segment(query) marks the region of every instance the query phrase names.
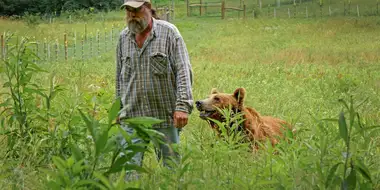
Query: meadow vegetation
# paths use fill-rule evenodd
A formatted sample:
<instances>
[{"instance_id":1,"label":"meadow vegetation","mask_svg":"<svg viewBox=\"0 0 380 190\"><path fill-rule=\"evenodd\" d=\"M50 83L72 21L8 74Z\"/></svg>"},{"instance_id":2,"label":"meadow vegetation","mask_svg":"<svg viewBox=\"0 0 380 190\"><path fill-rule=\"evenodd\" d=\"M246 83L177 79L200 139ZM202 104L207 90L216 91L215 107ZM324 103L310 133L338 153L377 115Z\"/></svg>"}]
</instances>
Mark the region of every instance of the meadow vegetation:
<instances>
[{"instance_id":1,"label":"meadow vegetation","mask_svg":"<svg viewBox=\"0 0 380 190\"><path fill-rule=\"evenodd\" d=\"M183 159L170 172L156 161L152 143L148 145L143 168L119 165L124 160L115 158L121 149L113 143L118 139L112 135L122 132L114 121L118 102L114 98L115 48L108 52L84 61L79 60L35 64L33 52L23 48L32 45L19 39L19 45L11 44L9 60L1 62L0 71L0 156L0 188L5 189L56 189L60 187L82 188L119 189L134 187L145 189L336 189L380 189L380 98L380 35L380 17L350 17L277 19L261 18L248 18L244 20L231 17L225 20L213 17L185 17L186 11L184 4L177 3L175 23L186 42L194 72L193 94L195 100L204 99L214 86L221 91L231 93L239 86L247 89L246 104L253 107L263 115L270 115L284 119L294 125L297 130L295 141L281 143L274 149L263 143L263 149L254 154L248 151L248 146L234 146L218 139L206 122L197 117L199 113L195 108L190 117L189 124L182 130L179 148ZM69 23L63 17L52 24L44 23L31 27L21 21L0 20L0 27L19 36L34 36L38 39L58 36L64 31L83 31L84 21ZM104 20L87 20L88 31L92 31L114 25L124 27L123 12L112 12L104 15ZM157 134L145 127L160 121L143 118L127 121L135 124L143 137L155 140ZM124 171L133 169L143 172L142 180L126 184L122 181ZM144 146L131 146L132 152L145 151Z\"/></svg>"}]
</instances>

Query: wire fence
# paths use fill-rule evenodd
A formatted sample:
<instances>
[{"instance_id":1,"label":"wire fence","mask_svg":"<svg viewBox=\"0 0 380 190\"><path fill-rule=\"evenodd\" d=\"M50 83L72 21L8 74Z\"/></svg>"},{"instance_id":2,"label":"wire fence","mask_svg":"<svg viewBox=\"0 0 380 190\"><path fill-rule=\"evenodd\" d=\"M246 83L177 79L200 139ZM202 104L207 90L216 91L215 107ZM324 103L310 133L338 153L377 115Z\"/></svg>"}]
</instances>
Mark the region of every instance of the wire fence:
<instances>
[{"instance_id":1,"label":"wire fence","mask_svg":"<svg viewBox=\"0 0 380 190\"><path fill-rule=\"evenodd\" d=\"M29 40L35 42L35 44L32 48L32 51L36 54L39 59L33 60L38 63L47 62L61 62L75 60L85 60L96 57L100 57L107 53L114 50L116 45L117 40L120 32L123 28L119 27L113 27L109 30L105 29L101 31L102 30L97 30L88 34L89 33L80 33L74 32L72 36L65 33L62 34L63 38L59 36L59 38L64 40L58 40L58 38L54 40L49 40L46 38L42 41L38 41L34 39ZM1 59L7 59L8 52L12 39L11 34L5 32L0 36L1 50Z\"/></svg>"}]
</instances>

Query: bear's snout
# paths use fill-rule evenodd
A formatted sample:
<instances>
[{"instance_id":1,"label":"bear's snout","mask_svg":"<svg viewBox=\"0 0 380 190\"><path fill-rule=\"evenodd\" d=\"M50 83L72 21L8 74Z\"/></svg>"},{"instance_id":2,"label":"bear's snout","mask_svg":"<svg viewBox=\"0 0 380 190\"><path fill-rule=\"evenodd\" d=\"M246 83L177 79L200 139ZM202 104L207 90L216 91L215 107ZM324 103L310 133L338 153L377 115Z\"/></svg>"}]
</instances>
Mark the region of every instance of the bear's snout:
<instances>
[{"instance_id":1,"label":"bear's snout","mask_svg":"<svg viewBox=\"0 0 380 190\"><path fill-rule=\"evenodd\" d=\"M200 110L202 106L202 101L196 101L195 103L198 110Z\"/></svg>"}]
</instances>

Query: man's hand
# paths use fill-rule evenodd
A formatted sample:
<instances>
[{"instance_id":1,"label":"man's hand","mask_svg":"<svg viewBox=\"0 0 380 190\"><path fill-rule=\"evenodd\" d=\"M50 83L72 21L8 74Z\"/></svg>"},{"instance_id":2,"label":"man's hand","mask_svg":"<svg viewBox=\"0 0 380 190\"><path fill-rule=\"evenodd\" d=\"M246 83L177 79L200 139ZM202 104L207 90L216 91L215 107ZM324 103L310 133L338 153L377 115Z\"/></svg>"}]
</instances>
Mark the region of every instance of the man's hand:
<instances>
[{"instance_id":1,"label":"man's hand","mask_svg":"<svg viewBox=\"0 0 380 190\"><path fill-rule=\"evenodd\" d=\"M174 120L174 126L177 128L182 128L187 124L188 120L188 114L186 112L176 111L175 110L173 118Z\"/></svg>"}]
</instances>

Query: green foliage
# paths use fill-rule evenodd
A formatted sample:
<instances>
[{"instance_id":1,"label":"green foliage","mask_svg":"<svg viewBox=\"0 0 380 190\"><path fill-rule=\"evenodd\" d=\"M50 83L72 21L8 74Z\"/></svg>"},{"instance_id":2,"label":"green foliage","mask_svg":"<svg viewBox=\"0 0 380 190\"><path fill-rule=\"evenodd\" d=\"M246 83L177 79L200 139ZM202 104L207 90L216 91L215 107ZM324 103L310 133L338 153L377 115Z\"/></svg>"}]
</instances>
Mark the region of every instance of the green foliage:
<instances>
[{"instance_id":1,"label":"green foliage","mask_svg":"<svg viewBox=\"0 0 380 190\"><path fill-rule=\"evenodd\" d=\"M147 151L147 144L136 144L128 143L122 146L120 136L130 143L130 138L141 137L145 140L154 140L159 141L163 137L154 130L149 127L151 123L158 123L159 121L153 118L138 118L125 121L127 125L133 127L136 131L136 136L131 136L127 134L122 127L115 123L120 107L120 99L117 99L113 104L109 112L107 124L102 124L89 115L85 115L80 109L79 112L83 120L86 124L91 140L90 144L81 145L75 144L71 144L72 155L65 160L57 156L53 157L53 162L56 167L54 171L46 170L48 174L47 185L48 189L60 189L64 188L85 189L91 188L110 189L125 189L128 184L123 180L127 171L150 172L146 169L130 162L135 153ZM80 146L93 146L87 151L83 151ZM115 128L119 129L122 135L112 134ZM118 174L118 180L114 183L113 175Z\"/></svg>"},{"instance_id":2,"label":"green foliage","mask_svg":"<svg viewBox=\"0 0 380 190\"><path fill-rule=\"evenodd\" d=\"M223 109L218 108L216 107L217 111L221 114L225 121L221 122L217 120L210 118L208 118L210 121L215 123L218 127L221 132L220 136L223 141L224 141L233 148L235 148L238 146L247 146L246 142L248 142L245 135L244 130L240 130L242 129L242 123L244 122L243 115L242 113L234 113L234 112L231 107Z\"/></svg>"},{"instance_id":3,"label":"green foliage","mask_svg":"<svg viewBox=\"0 0 380 190\"><path fill-rule=\"evenodd\" d=\"M361 103L355 107L354 103L352 95L349 104L342 99L339 100L344 106L349 115L348 122L345 116L345 111L340 112L338 122L339 129L339 133L341 138L345 143L346 150L342 152L344 158L344 162L339 162L330 168L328 177L327 177L325 185L326 188L330 187L332 179L336 179L334 184L331 186L335 186L339 184L341 189L356 189L356 185L368 187L372 185L372 178L367 166L363 163L363 159L362 155L358 152L352 151L351 147L353 143L363 142L373 134L370 133L374 133L373 129L377 129L377 126L366 126L361 123L359 114L356 110L361 104ZM337 169L340 165L344 165L342 177L335 174ZM361 174L362 178L357 176L357 172ZM364 134L365 129L368 133ZM357 121L354 121L356 117ZM351 140L355 138L355 141Z\"/></svg>"},{"instance_id":4,"label":"green foliage","mask_svg":"<svg viewBox=\"0 0 380 190\"><path fill-rule=\"evenodd\" d=\"M84 9L86 9L92 13L91 9L95 9L101 11L106 11L113 10L119 8L123 1L117 0L102 0L98 1L88 0L39 0L41 1L35 0L20 0L16 1L10 0L0 0L0 5L4 5L0 7L0 15L5 15L9 16L16 15L24 15L26 11L30 14L35 14L39 13L44 14L44 13L49 14L54 14L52 13L59 14L65 11L74 11Z\"/></svg>"},{"instance_id":5,"label":"green foliage","mask_svg":"<svg viewBox=\"0 0 380 190\"><path fill-rule=\"evenodd\" d=\"M9 127L1 129L1 134L7 134L7 153L4 157L12 157L19 156L20 150L31 140L35 140L31 134L40 131L39 127L31 125L33 121L37 120L40 113L33 108L34 98L39 95L44 95L44 89L37 83L33 82L32 78L37 74L47 72L32 62L36 58L30 47L34 45L34 42L29 42L27 38L22 38L19 44L9 46L7 59L2 60L2 64L4 68L0 69L5 73L6 79L2 87L9 90L0 94L6 99L0 105L3 111L1 113L1 123ZM7 36L9 39L11 36ZM41 118L48 119L43 117Z\"/></svg>"},{"instance_id":6,"label":"green foliage","mask_svg":"<svg viewBox=\"0 0 380 190\"><path fill-rule=\"evenodd\" d=\"M32 52L34 43L23 37L17 45L9 44L6 58L2 60L1 76L6 79L2 85L0 108L0 140L6 141L0 162L8 163L0 168L5 175L0 176L0 179L13 180L14 176L19 175L9 168L27 165L34 167L45 165L53 162L53 168L42 167L41 170L46 171L47 177L45 181L48 189L74 188L82 188L97 187L103 189L125 189L124 175L126 171L150 172L146 169L130 163L133 156L138 152L147 152L147 144L132 144L131 139L136 137L143 138L146 142L152 141L158 144L162 143L163 135L150 127L163 121L147 117L125 119L124 123L135 129L136 133L132 135L127 134L116 121L120 110L120 99L116 100L109 109L106 124L91 115L86 114L80 108L77 112L85 125L81 125L78 121L74 122L74 109L64 120L68 120L67 127L58 124L59 120L58 115L66 112L66 109L56 113L54 99L61 93L65 93L65 89L55 83L55 73L50 74L47 89L38 80L36 75L46 80L46 70L33 62L39 58ZM114 182L114 175L119 175L118 180ZM120 144L123 138L128 144ZM7 36L7 40L12 36ZM95 104L93 109L97 109Z\"/></svg>"}]
</instances>

